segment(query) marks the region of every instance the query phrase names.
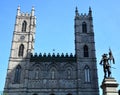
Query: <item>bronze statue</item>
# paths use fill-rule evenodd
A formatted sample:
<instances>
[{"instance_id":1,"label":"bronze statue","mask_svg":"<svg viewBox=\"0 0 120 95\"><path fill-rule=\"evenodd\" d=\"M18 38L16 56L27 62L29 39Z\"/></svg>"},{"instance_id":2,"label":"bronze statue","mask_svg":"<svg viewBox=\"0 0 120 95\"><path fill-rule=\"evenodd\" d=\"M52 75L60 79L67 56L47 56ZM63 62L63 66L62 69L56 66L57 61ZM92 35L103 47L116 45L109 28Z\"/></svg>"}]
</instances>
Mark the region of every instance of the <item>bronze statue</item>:
<instances>
[{"instance_id":1,"label":"bronze statue","mask_svg":"<svg viewBox=\"0 0 120 95\"><path fill-rule=\"evenodd\" d=\"M114 60L111 50L110 49L109 56L108 58L107 55L109 54L104 54L103 53L102 58L100 62L101 65L103 65L104 77L104 78L109 77L111 77L111 60L113 60L113 65L115 63ZM104 64L102 64L102 63L103 63ZM107 77L107 75L108 75L108 76Z\"/></svg>"}]
</instances>

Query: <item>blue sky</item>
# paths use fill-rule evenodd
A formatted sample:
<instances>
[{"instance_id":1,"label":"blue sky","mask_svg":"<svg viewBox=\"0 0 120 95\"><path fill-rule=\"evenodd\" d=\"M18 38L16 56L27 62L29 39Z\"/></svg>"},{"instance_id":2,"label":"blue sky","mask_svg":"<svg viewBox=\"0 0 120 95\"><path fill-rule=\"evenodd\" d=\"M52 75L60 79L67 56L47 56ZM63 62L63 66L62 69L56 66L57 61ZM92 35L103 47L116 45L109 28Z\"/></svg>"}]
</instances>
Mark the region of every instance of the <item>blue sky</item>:
<instances>
[{"instance_id":1,"label":"blue sky","mask_svg":"<svg viewBox=\"0 0 120 95\"><path fill-rule=\"evenodd\" d=\"M17 8L19 4L21 7L21 11L24 12L30 12L33 5L35 8L35 12L37 19L36 35L35 46L35 52L40 53L40 52L45 53L43 52L50 53L48 52L53 53L53 49L55 49L54 53L63 53L61 52L68 53L74 53L74 24L75 8L77 5L79 12L80 13L88 13L89 6L91 6L93 13L93 21L95 36L96 53L97 61L98 75L99 81L99 85L100 87L103 77L103 73L102 66L98 65L101 59L101 55L104 53L108 53L109 51L109 47L110 47L112 51L115 58L116 64L111 66L113 66L117 69L112 69L112 76L116 79L119 84L120 82L120 76L119 78L120 72L120 68L119 70L120 64L120 60L119 56L120 52L120 45L119 41L120 35L120 5L119 7L120 1L118 0L3 0L1 1L0 10L0 14L1 12L0 19L0 27L1 34L0 41L1 45L0 52L1 53L0 60L1 58L0 67L0 91L2 91L4 87L5 80L8 63L10 53L12 37L13 35L15 20Z\"/></svg>"}]
</instances>

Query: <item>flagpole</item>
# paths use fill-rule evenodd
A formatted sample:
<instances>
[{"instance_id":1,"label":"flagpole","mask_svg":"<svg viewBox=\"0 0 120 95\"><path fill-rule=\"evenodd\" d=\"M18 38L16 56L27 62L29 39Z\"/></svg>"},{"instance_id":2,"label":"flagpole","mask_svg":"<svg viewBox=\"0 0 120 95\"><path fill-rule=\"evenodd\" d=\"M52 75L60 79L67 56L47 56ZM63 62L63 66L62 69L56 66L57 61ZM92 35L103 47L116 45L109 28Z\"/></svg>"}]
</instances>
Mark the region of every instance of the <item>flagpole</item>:
<instances>
[{"instance_id":1,"label":"flagpole","mask_svg":"<svg viewBox=\"0 0 120 95\"><path fill-rule=\"evenodd\" d=\"M114 63L114 59L111 49L109 47L109 54L110 66L111 76L112 78L112 67L111 60L113 60L113 65Z\"/></svg>"}]
</instances>

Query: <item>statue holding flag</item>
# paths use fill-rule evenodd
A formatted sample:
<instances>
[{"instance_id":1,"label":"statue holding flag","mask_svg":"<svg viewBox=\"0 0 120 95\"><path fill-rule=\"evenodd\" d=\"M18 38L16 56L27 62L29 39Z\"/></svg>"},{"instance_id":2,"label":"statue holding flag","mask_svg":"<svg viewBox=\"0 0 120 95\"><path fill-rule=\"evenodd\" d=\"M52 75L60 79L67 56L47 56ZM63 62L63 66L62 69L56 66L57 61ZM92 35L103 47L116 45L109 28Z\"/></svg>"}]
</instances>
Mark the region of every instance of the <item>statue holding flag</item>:
<instances>
[{"instance_id":1,"label":"statue holding flag","mask_svg":"<svg viewBox=\"0 0 120 95\"><path fill-rule=\"evenodd\" d=\"M104 77L104 78L112 76L111 75L111 59L113 62L113 64L115 64L114 57L113 57L111 49L109 49L109 53L109 57L107 57L108 54L104 54L103 53L102 58L100 62L100 65L103 65ZM108 76L107 77L107 75L108 75Z\"/></svg>"}]
</instances>

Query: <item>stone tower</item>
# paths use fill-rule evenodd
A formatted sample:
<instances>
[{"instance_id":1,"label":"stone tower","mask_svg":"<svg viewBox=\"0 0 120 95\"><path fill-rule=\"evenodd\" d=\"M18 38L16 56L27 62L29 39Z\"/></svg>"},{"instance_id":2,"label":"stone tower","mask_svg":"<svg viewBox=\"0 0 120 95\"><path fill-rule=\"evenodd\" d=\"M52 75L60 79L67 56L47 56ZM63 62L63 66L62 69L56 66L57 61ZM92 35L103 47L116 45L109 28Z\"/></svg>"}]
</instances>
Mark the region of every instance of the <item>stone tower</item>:
<instances>
[{"instance_id":1,"label":"stone tower","mask_svg":"<svg viewBox=\"0 0 120 95\"><path fill-rule=\"evenodd\" d=\"M15 27L13 35L13 39L12 43L11 52L8 69L5 86L4 91L6 93L9 95L99 95L98 81L97 70L96 61L95 48L94 35L92 17L92 12L90 7L89 10L88 14L79 14L79 13L76 7L75 16L75 54L60 54L58 53L57 55L48 53L49 54L40 54L42 53L37 54L37 53L33 54L34 48L34 38L35 34L36 18L34 14L34 8L32 8L32 10L30 14L25 14L20 12L20 7L18 7L16 19Z\"/></svg>"},{"instance_id":2,"label":"stone tower","mask_svg":"<svg viewBox=\"0 0 120 95\"><path fill-rule=\"evenodd\" d=\"M13 35L11 50L9 61L8 69L7 74L5 86L4 90L5 92L9 92L8 88L9 89L10 87L12 90L10 91L14 91L14 89L11 88L16 88L17 90L19 89L20 91L24 91L27 85L26 82L27 84L27 76L28 78L27 74L28 70L27 72L27 67L29 63L30 55L34 50L34 40L35 32L36 22L36 18L34 14L34 9L33 7L30 14L26 13L21 13L20 6L18 6L16 18L14 30ZM14 95L19 95L17 94L11 94ZM8 93L11 95L10 93L12 92Z\"/></svg>"},{"instance_id":3,"label":"stone tower","mask_svg":"<svg viewBox=\"0 0 120 95\"><path fill-rule=\"evenodd\" d=\"M95 46L94 35L93 26L92 11L90 7L89 9L89 13L87 14L80 14L79 15L78 10L76 7L75 24L75 47L77 62L77 70L78 86L78 95L99 95L98 86L98 81L97 70L96 63Z\"/></svg>"}]
</instances>

